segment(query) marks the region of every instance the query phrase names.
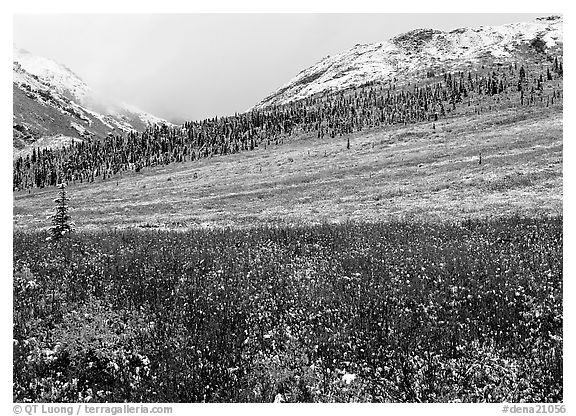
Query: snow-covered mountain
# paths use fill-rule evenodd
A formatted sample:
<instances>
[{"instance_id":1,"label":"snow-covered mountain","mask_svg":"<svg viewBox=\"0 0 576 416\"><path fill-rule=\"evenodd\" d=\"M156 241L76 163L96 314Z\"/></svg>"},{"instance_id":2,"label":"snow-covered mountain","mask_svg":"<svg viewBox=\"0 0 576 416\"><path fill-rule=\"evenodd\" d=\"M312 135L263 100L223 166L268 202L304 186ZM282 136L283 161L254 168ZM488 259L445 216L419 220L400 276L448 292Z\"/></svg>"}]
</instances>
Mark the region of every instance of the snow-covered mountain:
<instances>
[{"instance_id":1,"label":"snow-covered mountain","mask_svg":"<svg viewBox=\"0 0 576 416\"><path fill-rule=\"evenodd\" d=\"M131 130L142 130L149 124L168 122L125 103L117 103L102 97L67 67L50 59L34 55L25 50L14 47L13 52L13 143L15 152L19 152L33 145L54 146L75 140L80 140L92 137L103 137L110 133L118 133Z\"/></svg>"},{"instance_id":2,"label":"snow-covered mountain","mask_svg":"<svg viewBox=\"0 0 576 416\"><path fill-rule=\"evenodd\" d=\"M474 28L462 28L447 32L429 29L414 30L380 43L359 45L336 55L327 57L311 67L302 71L294 78L275 92L258 103L254 108L259 108L291 102L327 91L338 91L372 82L384 82L397 78L402 82L407 82L420 77L428 71L450 71L492 61L510 62L516 60L537 59L548 53L557 53L563 49L563 19L559 16L549 16L529 22L514 23L498 26L482 26Z\"/></svg>"}]
</instances>

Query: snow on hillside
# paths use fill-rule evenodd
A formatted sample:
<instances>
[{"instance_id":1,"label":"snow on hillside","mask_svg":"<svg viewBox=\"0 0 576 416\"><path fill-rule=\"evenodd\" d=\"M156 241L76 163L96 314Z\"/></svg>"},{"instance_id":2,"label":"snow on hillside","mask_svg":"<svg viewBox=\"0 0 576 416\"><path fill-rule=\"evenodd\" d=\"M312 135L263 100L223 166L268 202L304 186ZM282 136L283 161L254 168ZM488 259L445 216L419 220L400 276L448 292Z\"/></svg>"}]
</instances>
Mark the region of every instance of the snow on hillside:
<instances>
[{"instance_id":1,"label":"snow on hillside","mask_svg":"<svg viewBox=\"0 0 576 416\"><path fill-rule=\"evenodd\" d=\"M58 92L62 94L70 93L76 99L81 100L94 93L81 79L68 68L50 59L34 55L25 50L13 47L13 58L14 62L18 62L25 71L38 77Z\"/></svg>"},{"instance_id":2,"label":"snow on hillside","mask_svg":"<svg viewBox=\"0 0 576 416\"><path fill-rule=\"evenodd\" d=\"M161 123L170 125L171 123L163 119L146 112L130 104L124 103L119 104L120 111L129 113L136 116L145 124L161 124Z\"/></svg>"},{"instance_id":3,"label":"snow on hillside","mask_svg":"<svg viewBox=\"0 0 576 416\"><path fill-rule=\"evenodd\" d=\"M27 51L13 46L13 53L14 68L13 73L13 81L15 85L26 90L30 98L36 96L37 101L55 108L63 114L69 114L72 109L73 114L89 127L93 123L92 118L97 120L110 130L139 130L150 124L159 123L171 124L165 120L145 112L131 105L116 103L102 97L67 67L50 59L34 55Z\"/></svg>"},{"instance_id":4,"label":"snow on hillside","mask_svg":"<svg viewBox=\"0 0 576 416\"><path fill-rule=\"evenodd\" d=\"M255 106L257 108L294 101L328 90L341 90L373 81L386 81L398 76L406 79L427 69L441 66L449 69L453 66L477 63L483 57L490 56L496 59L505 59L511 57L523 45L528 45L537 38L548 48L563 45L563 17L553 16L528 22L515 23L498 26L483 26L475 28L464 28L446 32L428 29L418 29L379 43L359 45L336 55L326 57L315 65L303 71L277 91Z\"/></svg>"}]
</instances>

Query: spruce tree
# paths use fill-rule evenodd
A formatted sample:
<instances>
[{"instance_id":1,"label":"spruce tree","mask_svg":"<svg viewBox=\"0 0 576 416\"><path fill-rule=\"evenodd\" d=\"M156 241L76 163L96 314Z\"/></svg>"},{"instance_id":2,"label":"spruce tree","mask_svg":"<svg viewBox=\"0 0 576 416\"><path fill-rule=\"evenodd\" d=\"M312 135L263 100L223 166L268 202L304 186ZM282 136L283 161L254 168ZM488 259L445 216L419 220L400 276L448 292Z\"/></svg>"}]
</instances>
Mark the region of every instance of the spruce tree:
<instances>
[{"instance_id":1,"label":"spruce tree","mask_svg":"<svg viewBox=\"0 0 576 416\"><path fill-rule=\"evenodd\" d=\"M72 231L72 223L70 222L70 218L68 204L69 199L66 193L66 183L62 183L57 187L60 189L58 197L53 201L57 204L54 209L54 214L50 217L52 221L52 225L50 228L50 235L49 239L53 240L57 240L61 238Z\"/></svg>"},{"instance_id":2,"label":"spruce tree","mask_svg":"<svg viewBox=\"0 0 576 416\"><path fill-rule=\"evenodd\" d=\"M524 81L526 77L525 71L523 66L521 66L519 73L520 82Z\"/></svg>"}]
</instances>

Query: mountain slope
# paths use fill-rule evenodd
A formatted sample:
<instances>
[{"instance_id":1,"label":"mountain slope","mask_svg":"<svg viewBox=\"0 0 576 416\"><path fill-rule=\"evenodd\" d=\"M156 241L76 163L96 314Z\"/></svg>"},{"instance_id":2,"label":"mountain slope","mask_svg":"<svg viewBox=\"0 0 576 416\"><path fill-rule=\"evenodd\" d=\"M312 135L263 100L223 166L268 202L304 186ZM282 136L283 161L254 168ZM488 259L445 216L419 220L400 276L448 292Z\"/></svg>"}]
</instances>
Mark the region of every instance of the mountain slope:
<instances>
[{"instance_id":1,"label":"mountain slope","mask_svg":"<svg viewBox=\"0 0 576 416\"><path fill-rule=\"evenodd\" d=\"M258 103L254 108L262 108L267 106L284 104L329 91L338 91L372 82L385 82L398 78L401 83L424 77L426 73L435 72L450 71L496 61L511 62L515 60L523 61L541 59L541 55L558 53L563 47L563 19L557 15L537 19L531 22L514 23L500 26L483 26L476 28L464 28L446 32L429 29L419 29L395 37L387 41L364 45L359 44L348 50L333 56L329 56L307 69L302 71L294 78L275 92Z\"/></svg>"},{"instance_id":2,"label":"mountain slope","mask_svg":"<svg viewBox=\"0 0 576 416\"><path fill-rule=\"evenodd\" d=\"M318 138L313 132L287 143L229 155L155 167L137 172L128 171L109 180L69 183L73 219L78 229L94 230L130 227L194 228L200 226L224 227L343 222L350 219L361 221L387 221L409 219L421 221L450 221L516 214L532 216L562 214L562 111L556 106L485 111L481 114L469 112L438 122L434 131L432 122L391 126L349 134L350 150L345 139ZM50 226L46 218L53 208L54 188L46 187L14 192L14 226L19 229L36 230ZM477 163L482 154L482 164Z\"/></svg>"},{"instance_id":3,"label":"mountain slope","mask_svg":"<svg viewBox=\"0 0 576 416\"><path fill-rule=\"evenodd\" d=\"M460 29L460 47L445 46L436 66L429 64L432 47L439 49L440 42L430 43L441 32L417 31L393 38L394 48L405 48L395 56L414 70L395 73L397 78L381 84L361 86L372 75L377 81L386 80L378 70L390 54L379 53L380 59L352 59L348 50L315 80L299 75L302 89L295 83L271 99L272 103L285 100L291 104L273 108L264 103L258 111L162 129L123 140L104 140L96 146L84 145L82 151L44 152L35 162L17 159L13 173L15 227L33 230L50 225L44 219L53 206L54 185L63 177L68 183L77 227L91 229L132 227L184 228L202 226L247 226L268 224L341 222L349 220L376 221L406 219L450 221L506 215L560 215L562 211L563 86L561 18L550 18L516 25L524 28L519 35L510 30L488 29ZM350 73L336 78L335 89L360 86L343 94L322 94L297 103L298 97L329 90L320 78L345 64L360 66ZM302 73L314 77L318 65ZM501 42L502 36L514 41Z\"/></svg>"},{"instance_id":4,"label":"mountain slope","mask_svg":"<svg viewBox=\"0 0 576 416\"><path fill-rule=\"evenodd\" d=\"M103 137L110 133L143 129L149 124L168 122L127 104L112 102L101 97L81 79L68 68L50 59L34 55L26 51L15 47L13 53L13 144L15 153L27 152L31 146L40 144L44 147L60 146L73 140L80 140L95 137Z\"/></svg>"}]
</instances>

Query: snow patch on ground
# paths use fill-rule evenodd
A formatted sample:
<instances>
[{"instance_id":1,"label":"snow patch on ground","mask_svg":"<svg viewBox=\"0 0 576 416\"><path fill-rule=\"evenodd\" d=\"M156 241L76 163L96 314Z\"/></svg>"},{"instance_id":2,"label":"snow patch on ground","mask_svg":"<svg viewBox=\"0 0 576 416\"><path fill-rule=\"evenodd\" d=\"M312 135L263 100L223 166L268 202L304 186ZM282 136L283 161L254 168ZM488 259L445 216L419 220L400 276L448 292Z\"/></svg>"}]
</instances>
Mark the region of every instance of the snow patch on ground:
<instances>
[{"instance_id":1,"label":"snow patch on ground","mask_svg":"<svg viewBox=\"0 0 576 416\"><path fill-rule=\"evenodd\" d=\"M32 145L27 146L19 150L14 152L14 157L20 156L25 157L33 152L34 149L54 149L59 148L70 145L75 142L82 142L82 140L76 137L72 137L60 134L59 135L49 136L44 136L39 139Z\"/></svg>"},{"instance_id":2,"label":"snow patch on ground","mask_svg":"<svg viewBox=\"0 0 576 416\"><path fill-rule=\"evenodd\" d=\"M355 381L356 377L358 377L354 374L350 373L345 373L342 377L342 381L346 384L350 384Z\"/></svg>"},{"instance_id":3,"label":"snow patch on ground","mask_svg":"<svg viewBox=\"0 0 576 416\"><path fill-rule=\"evenodd\" d=\"M71 127L75 130L81 135L83 135L87 133L87 131L84 127L77 123L73 122L71 122Z\"/></svg>"}]
</instances>

